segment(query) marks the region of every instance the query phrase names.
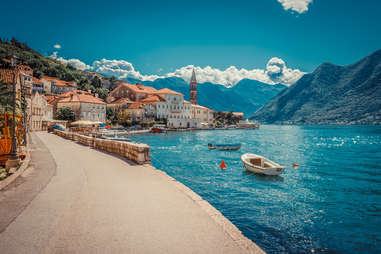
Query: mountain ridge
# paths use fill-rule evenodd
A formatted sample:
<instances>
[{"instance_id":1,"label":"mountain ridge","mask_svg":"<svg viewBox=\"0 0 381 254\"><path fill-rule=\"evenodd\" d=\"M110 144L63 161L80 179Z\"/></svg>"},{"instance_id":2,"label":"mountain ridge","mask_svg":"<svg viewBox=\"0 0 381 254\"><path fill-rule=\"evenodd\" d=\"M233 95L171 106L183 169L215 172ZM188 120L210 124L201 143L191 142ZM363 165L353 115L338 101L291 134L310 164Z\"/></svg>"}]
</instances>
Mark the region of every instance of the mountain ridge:
<instances>
[{"instance_id":1,"label":"mountain ridge","mask_svg":"<svg viewBox=\"0 0 381 254\"><path fill-rule=\"evenodd\" d=\"M377 51L354 63L345 66L341 66L330 63L323 63L316 68L314 72L305 75L298 81L287 89L281 92L266 104L256 111L250 118L257 120L263 123L278 124L381 124L381 49Z\"/></svg>"}]
</instances>

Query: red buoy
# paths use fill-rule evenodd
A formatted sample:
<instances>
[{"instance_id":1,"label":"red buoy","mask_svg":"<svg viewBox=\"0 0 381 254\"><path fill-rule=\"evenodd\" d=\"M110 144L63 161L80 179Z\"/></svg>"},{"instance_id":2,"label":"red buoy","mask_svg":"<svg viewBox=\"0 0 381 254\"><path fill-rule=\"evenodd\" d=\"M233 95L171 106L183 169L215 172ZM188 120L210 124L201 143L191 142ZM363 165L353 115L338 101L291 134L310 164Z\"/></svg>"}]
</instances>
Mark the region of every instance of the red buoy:
<instances>
[{"instance_id":1,"label":"red buoy","mask_svg":"<svg viewBox=\"0 0 381 254\"><path fill-rule=\"evenodd\" d=\"M299 165L300 164L293 163L292 166L294 167L298 167Z\"/></svg>"},{"instance_id":2,"label":"red buoy","mask_svg":"<svg viewBox=\"0 0 381 254\"><path fill-rule=\"evenodd\" d=\"M219 167L222 169L227 168L226 164L225 164L224 160L223 160Z\"/></svg>"}]
</instances>

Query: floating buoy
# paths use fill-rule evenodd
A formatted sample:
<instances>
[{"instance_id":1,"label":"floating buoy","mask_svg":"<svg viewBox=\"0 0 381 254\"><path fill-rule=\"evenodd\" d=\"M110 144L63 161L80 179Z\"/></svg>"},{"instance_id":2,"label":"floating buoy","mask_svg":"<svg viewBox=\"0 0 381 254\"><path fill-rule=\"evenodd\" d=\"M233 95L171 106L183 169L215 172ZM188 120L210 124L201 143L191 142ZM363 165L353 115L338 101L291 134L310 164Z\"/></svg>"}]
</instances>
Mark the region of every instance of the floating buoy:
<instances>
[{"instance_id":1,"label":"floating buoy","mask_svg":"<svg viewBox=\"0 0 381 254\"><path fill-rule=\"evenodd\" d=\"M299 165L300 164L293 163L292 166L294 167L298 167Z\"/></svg>"},{"instance_id":2,"label":"floating buoy","mask_svg":"<svg viewBox=\"0 0 381 254\"><path fill-rule=\"evenodd\" d=\"M225 163L223 159L222 162L219 167L222 169L227 168L226 164Z\"/></svg>"}]
</instances>

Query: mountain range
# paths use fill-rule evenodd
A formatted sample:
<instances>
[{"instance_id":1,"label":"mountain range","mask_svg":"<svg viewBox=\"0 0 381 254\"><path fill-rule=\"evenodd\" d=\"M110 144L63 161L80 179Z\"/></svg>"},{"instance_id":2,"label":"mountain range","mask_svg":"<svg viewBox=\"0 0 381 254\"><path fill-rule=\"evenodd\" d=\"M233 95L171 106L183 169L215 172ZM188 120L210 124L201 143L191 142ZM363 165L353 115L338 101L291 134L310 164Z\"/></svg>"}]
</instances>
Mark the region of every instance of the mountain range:
<instances>
[{"instance_id":1,"label":"mountain range","mask_svg":"<svg viewBox=\"0 0 381 254\"><path fill-rule=\"evenodd\" d=\"M351 65L345 66L340 66L329 63L323 63L312 73L305 75L294 84L281 92L262 107L250 117L263 123L274 124L381 124L381 49Z\"/></svg>"},{"instance_id":2,"label":"mountain range","mask_svg":"<svg viewBox=\"0 0 381 254\"><path fill-rule=\"evenodd\" d=\"M254 80L244 79L229 89L223 85L208 83L209 82L198 84L198 104L220 111L224 111L243 112L247 116L253 114L256 110L262 106L281 91L287 88L286 86L281 84L270 85ZM127 81L133 84L138 82L148 86L151 86L157 89L166 88L182 93L185 99L189 101L189 84L181 78L177 77L170 77L166 78L162 78L151 81L141 81L129 78Z\"/></svg>"}]
</instances>

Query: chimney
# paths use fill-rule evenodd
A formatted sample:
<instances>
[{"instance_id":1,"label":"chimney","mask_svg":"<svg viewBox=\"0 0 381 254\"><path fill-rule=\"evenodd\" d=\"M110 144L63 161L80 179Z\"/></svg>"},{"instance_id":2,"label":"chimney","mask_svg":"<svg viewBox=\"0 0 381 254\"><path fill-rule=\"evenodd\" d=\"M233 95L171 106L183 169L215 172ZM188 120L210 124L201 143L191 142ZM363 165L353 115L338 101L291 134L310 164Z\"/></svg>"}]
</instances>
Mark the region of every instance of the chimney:
<instances>
[{"instance_id":1,"label":"chimney","mask_svg":"<svg viewBox=\"0 0 381 254\"><path fill-rule=\"evenodd\" d=\"M87 92L91 94L91 90L87 90L89 91Z\"/></svg>"},{"instance_id":2,"label":"chimney","mask_svg":"<svg viewBox=\"0 0 381 254\"><path fill-rule=\"evenodd\" d=\"M99 94L98 96L98 93L95 93L95 98L98 98Z\"/></svg>"}]
</instances>

